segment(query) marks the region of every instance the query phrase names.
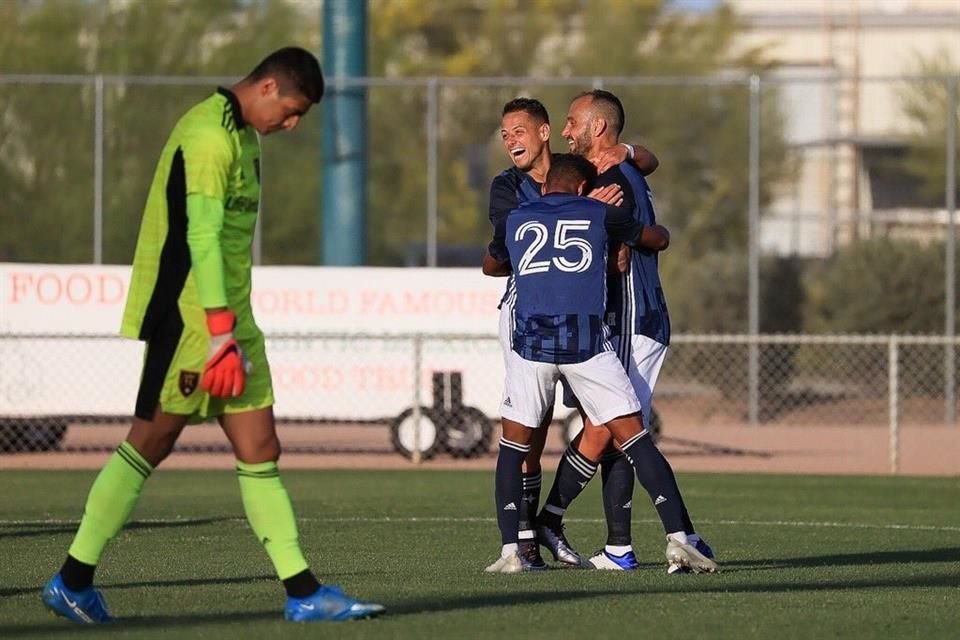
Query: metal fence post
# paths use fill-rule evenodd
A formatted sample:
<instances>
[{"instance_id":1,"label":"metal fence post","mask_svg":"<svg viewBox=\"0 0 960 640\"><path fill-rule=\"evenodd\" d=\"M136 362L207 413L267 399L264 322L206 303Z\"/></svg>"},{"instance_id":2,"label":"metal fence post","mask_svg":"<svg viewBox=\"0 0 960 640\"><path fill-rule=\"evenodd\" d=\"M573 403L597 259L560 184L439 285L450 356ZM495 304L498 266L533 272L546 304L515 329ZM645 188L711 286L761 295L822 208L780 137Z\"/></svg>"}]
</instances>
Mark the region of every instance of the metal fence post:
<instances>
[{"instance_id":1,"label":"metal fence post","mask_svg":"<svg viewBox=\"0 0 960 640\"><path fill-rule=\"evenodd\" d=\"M945 203L947 218L947 232L945 254L945 337L951 338L955 337L955 306L956 302L955 279L955 252L956 248L955 231L956 196L956 164L957 76L950 76L947 81L946 138L946 160ZM956 347L951 339L946 343L944 352L945 362L944 392L945 400L945 422L953 425L956 421L956 364L955 359Z\"/></svg>"},{"instance_id":2,"label":"metal fence post","mask_svg":"<svg viewBox=\"0 0 960 640\"><path fill-rule=\"evenodd\" d=\"M104 76L98 73L94 79L95 100L94 108L94 189L93 226L93 263L98 265L103 263L103 150L104 128Z\"/></svg>"},{"instance_id":3,"label":"metal fence post","mask_svg":"<svg viewBox=\"0 0 960 640\"><path fill-rule=\"evenodd\" d=\"M759 346L757 338L759 331L759 201L760 123L760 95L761 84L759 76L755 74L750 76L749 85L750 95L749 106L749 151L748 268L748 332L751 336L749 347L748 380L748 407L749 425L756 426L759 422Z\"/></svg>"},{"instance_id":4,"label":"metal fence post","mask_svg":"<svg viewBox=\"0 0 960 640\"><path fill-rule=\"evenodd\" d=\"M420 464L422 460L420 448L421 420L421 399L422 353L422 344L423 340L421 334L416 334L413 338L414 355L413 360L413 411L412 415L413 421L413 444L411 454L411 459L414 464Z\"/></svg>"},{"instance_id":5,"label":"metal fence post","mask_svg":"<svg viewBox=\"0 0 960 640\"><path fill-rule=\"evenodd\" d=\"M899 439L900 417L899 394L899 371L898 356L899 344L897 335L890 335L888 345L889 379L889 457L891 474L897 474L899 469Z\"/></svg>"},{"instance_id":6,"label":"metal fence post","mask_svg":"<svg viewBox=\"0 0 960 640\"><path fill-rule=\"evenodd\" d=\"M435 76L428 79L427 92L427 168L427 198L426 265L430 267L437 267L438 197L438 141L439 137L438 124L438 80Z\"/></svg>"}]
</instances>

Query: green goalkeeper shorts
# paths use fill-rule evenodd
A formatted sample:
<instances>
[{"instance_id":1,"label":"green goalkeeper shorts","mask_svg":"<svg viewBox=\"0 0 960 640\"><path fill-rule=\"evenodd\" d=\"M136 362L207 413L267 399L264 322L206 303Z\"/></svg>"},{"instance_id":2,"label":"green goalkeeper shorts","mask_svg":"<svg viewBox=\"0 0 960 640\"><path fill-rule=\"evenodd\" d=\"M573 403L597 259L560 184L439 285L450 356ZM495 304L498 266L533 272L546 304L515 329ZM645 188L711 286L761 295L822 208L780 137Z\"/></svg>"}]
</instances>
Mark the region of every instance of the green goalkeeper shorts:
<instances>
[{"instance_id":1,"label":"green goalkeeper shorts","mask_svg":"<svg viewBox=\"0 0 960 640\"><path fill-rule=\"evenodd\" d=\"M238 322L237 340L250 367L246 376L244 393L234 398L213 398L201 388L201 379L209 351L210 336L204 325L198 330L177 320L159 330L147 343L135 415L143 420L151 420L157 407L169 414L190 416L189 422L196 423L225 414L247 412L272 406L274 402L271 374L267 360L263 334L249 320L244 323Z\"/></svg>"}]
</instances>

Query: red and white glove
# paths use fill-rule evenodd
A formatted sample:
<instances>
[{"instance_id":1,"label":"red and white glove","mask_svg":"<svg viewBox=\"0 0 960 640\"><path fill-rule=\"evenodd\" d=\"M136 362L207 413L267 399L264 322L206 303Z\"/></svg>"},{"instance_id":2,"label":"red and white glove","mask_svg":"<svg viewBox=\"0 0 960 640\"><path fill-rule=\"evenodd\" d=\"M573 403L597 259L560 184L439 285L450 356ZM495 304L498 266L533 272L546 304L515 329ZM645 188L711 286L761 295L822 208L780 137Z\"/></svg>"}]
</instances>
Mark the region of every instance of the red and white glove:
<instances>
[{"instance_id":1,"label":"red and white glove","mask_svg":"<svg viewBox=\"0 0 960 640\"><path fill-rule=\"evenodd\" d=\"M209 355L204 370L201 385L211 396L224 398L241 396L245 387L245 376L248 364L232 332L236 322L236 315L228 309L207 314L206 319L211 338Z\"/></svg>"}]
</instances>

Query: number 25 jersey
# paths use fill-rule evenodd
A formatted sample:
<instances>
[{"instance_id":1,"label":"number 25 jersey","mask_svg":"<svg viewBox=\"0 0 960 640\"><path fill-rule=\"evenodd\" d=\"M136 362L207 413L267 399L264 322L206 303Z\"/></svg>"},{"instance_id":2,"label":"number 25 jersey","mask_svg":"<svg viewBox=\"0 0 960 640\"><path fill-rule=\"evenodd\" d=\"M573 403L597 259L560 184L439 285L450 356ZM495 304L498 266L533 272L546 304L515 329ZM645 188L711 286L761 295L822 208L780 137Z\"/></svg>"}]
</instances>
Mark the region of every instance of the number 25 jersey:
<instances>
[{"instance_id":1,"label":"number 25 jersey","mask_svg":"<svg viewBox=\"0 0 960 640\"><path fill-rule=\"evenodd\" d=\"M513 348L523 359L558 364L584 362L600 352L612 350L608 330L603 321L606 303L607 244L611 235L618 240L632 240L643 227L620 215L608 221L608 206L594 200L566 193L550 193L539 200L523 203L508 216L506 224L506 243L517 287Z\"/></svg>"}]
</instances>

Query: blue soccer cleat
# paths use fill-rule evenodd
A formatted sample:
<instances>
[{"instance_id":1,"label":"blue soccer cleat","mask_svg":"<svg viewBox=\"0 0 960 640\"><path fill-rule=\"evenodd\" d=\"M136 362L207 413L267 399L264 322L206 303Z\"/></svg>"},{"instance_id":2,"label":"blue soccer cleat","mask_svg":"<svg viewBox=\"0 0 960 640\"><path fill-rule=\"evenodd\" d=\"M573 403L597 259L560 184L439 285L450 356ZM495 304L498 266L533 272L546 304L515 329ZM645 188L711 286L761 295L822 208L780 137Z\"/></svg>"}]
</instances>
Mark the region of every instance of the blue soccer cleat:
<instances>
[{"instance_id":1,"label":"blue soccer cleat","mask_svg":"<svg viewBox=\"0 0 960 640\"><path fill-rule=\"evenodd\" d=\"M284 615L287 620L298 622L321 621L340 621L353 619L372 618L382 613L386 610L382 605L364 602L350 597L345 594L336 586L327 586L323 585L313 594L304 598L288 597Z\"/></svg>"},{"instance_id":2,"label":"blue soccer cleat","mask_svg":"<svg viewBox=\"0 0 960 640\"><path fill-rule=\"evenodd\" d=\"M107 610L106 603L101 593L91 587L77 591L70 590L64 584L61 576L58 572L50 580L43 589L41 598L46 607L58 615L62 616L79 623L107 623L115 620Z\"/></svg>"},{"instance_id":3,"label":"blue soccer cleat","mask_svg":"<svg viewBox=\"0 0 960 640\"><path fill-rule=\"evenodd\" d=\"M702 555L709 559L714 559L714 553L712 549L702 538L698 538L694 546Z\"/></svg>"},{"instance_id":4,"label":"blue soccer cleat","mask_svg":"<svg viewBox=\"0 0 960 640\"><path fill-rule=\"evenodd\" d=\"M620 555L613 554L604 549L599 551L589 559L589 563L593 568L603 570L627 571L638 569L639 565L635 554L632 550Z\"/></svg>"}]
</instances>

